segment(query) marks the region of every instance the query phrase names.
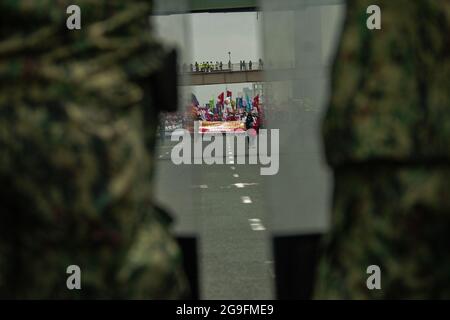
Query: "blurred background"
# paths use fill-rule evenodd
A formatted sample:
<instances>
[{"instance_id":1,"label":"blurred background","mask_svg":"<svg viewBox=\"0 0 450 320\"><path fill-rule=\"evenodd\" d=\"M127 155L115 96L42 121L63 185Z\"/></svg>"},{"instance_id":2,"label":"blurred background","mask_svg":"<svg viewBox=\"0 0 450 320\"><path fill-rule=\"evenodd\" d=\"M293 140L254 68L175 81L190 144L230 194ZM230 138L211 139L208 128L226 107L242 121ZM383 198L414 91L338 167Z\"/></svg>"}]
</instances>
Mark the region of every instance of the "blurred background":
<instances>
[{"instance_id":1,"label":"blurred background","mask_svg":"<svg viewBox=\"0 0 450 320\"><path fill-rule=\"evenodd\" d=\"M329 0L303 1L286 0L274 1L200 1L175 0L171 1L157 1L153 22L157 35L168 46L176 47L180 54L178 59L180 104L178 113L167 115L162 124L165 132L161 135L157 151L158 165L156 184L158 202L171 211L176 219L175 230L185 254L185 262L196 296L205 299L246 299L311 298L319 242L322 234L327 231L329 220L331 181L330 173L324 162L320 131L320 123L329 93L330 68L345 13L345 1ZM186 125L182 114L190 114L192 107L211 109L211 104L219 102L222 91L239 105L239 98L253 102L255 97L259 98L258 110L262 128L280 129L279 172L272 176L261 176L259 164L236 164L235 152L230 159L225 149L224 158L225 165L174 165L170 159L171 150L176 142L170 141L170 132Z\"/></svg>"}]
</instances>

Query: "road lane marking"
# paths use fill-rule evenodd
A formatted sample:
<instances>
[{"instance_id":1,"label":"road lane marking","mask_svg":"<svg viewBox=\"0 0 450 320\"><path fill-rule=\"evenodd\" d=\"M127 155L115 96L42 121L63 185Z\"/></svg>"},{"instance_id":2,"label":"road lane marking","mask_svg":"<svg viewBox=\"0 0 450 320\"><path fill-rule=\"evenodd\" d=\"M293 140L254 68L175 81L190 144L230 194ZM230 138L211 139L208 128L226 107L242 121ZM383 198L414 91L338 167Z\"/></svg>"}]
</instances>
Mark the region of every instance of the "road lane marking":
<instances>
[{"instance_id":1,"label":"road lane marking","mask_svg":"<svg viewBox=\"0 0 450 320\"><path fill-rule=\"evenodd\" d=\"M255 231L264 231L267 229L262 225L255 224L251 226L252 230Z\"/></svg>"},{"instance_id":2,"label":"road lane marking","mask_svg":"<svg viewBox=\"0 0 450 320\"><path fill-rule=\"evenodd\" d=\"M272 278L275 278L274 267L274 261L265 261L265 263L268 267L269 268L269 272Z\"/></svg>"},{"instance_id":3,"label":"road lane marking","mask_svg":"<svg viewBox=\"0 0 450 320\"><path fill-rule=\"evenodd\" d=\"M208 185L191 185L191 188L196 188L207 189L208 187Z\"/></svg>"},{"instance_id":4,"label":"road lane marking","mask_svg":"<svg viewBox=\"0 0 450 320\"><path fill-rule=\"evenodd\" d=\"M233 177L238 178L239 178L239 174L233 174Z\"/></svg>"},{"instance_id":5,"label":"road lane marking","mask_svg":"<svg viewBox=\"0 0 450 320\"><path fill-rule=\"evenodd\" d=\"M258 183L234 183L236 184L231 184L237 187L238 188L244 188L246 186L254 185L258 185Z\"/></svg>"},{"instance_id":6,"label":"road lane marking","mask_svg":"<svg viewBox=\"0 0 450 320\"><path fill-rule=\"evenodd\" d=\"M242 203L247 204L253 203L252 202L252 201L250 197L248 196L242 196L241 199Z\"/></svg>"},{"instance_id":7,"label":"road lane marking","mask_svg":"<svg viewBox=\"0 0 450 320\"><path fill-rule=\"evenodd\" d=\"M251 229L254 231L263 231L267 229L263 226L263 225L260 219L259 219L253 218L255 219L249 219Z\"/></svg>"}]
</instances>

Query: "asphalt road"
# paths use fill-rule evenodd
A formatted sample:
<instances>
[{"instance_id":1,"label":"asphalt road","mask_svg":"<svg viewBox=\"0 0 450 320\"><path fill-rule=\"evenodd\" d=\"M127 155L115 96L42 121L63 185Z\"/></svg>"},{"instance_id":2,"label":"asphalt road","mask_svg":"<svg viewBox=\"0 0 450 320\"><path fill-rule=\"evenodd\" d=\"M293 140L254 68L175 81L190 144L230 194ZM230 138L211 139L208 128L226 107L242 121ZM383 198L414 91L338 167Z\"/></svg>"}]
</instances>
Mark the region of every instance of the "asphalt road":
<instances>
[{"instance_id":1,"label":"asphalt road","mask_svg":"<svg viewBox=\"0 0 450 320\"><path fill-rule=\"evenodd\" d=\"M259 165L237 164L237 157L231 154L232 150L225 144L223 158L224 164L202 165L174 165L169 157L174 143L167 140L157 148L157 170L155 182L157 201L169 210L176 217L175 234L186 236L196 236L199 241L200 295L201 299L273 299L273 264L271 256L265 200Z\"/></svg>"}]
</instances>

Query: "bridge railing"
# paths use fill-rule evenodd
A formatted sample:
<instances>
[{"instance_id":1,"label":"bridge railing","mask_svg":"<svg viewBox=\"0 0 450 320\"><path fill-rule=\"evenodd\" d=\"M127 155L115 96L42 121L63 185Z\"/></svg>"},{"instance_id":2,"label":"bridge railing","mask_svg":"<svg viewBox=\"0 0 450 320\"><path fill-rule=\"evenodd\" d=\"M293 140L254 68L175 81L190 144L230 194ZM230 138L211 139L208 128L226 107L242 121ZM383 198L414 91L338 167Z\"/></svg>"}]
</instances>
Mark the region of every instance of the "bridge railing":
<instances>
[{"instance_id":1,"label":"bridge railing","mask_svg":"<svg viewBox=\"0 0 450 320\"><path fill-rule=\"evenodd\" d=\"M264 64L257 62L252 62L251 66L247 60L244 65L240 64L241 63L222 64L222 67L220 67L220 64L216 64L214 63L208 67L202 69L201 65L198 66L198 71L195 66L194 64L192 69L190 65L183 65L179 67L179 72L184 73L214 73L227 72L246 71L263 70Z\"/></svg>"}]
</instances>

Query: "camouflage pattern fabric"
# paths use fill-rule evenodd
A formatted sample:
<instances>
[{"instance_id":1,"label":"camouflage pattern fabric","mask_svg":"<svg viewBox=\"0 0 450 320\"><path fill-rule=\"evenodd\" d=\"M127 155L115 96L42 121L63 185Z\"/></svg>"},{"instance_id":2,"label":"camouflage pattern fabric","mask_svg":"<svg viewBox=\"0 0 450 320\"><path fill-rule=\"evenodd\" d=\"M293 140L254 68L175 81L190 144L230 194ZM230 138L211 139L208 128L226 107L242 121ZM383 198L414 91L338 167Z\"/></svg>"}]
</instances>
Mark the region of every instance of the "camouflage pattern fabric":
<instances>
[{"instance_id":1,"label":"camouflage pattern fabric","mask_svg":"<svg viewBox=\"0 0 450 320\"><path fill-rule=\"evenodd\" d=\"M428 166L413 168L398 168L394 167L374 168L370 166L359 170L341 171L336 174L332 228L326 249L326 255L319 268L319 281L316 294L318 298L345 299L359 299L372 298L397 299L450 298L450 258L448 254L450 217L450 202L448 198L448 182L450 178L450 169ZM367 290L366 281L369 276L365 271L369 265L379 265L381 272L381 290Z\"/></svg>"},{"instance_id":2,"label":"camouflage pattern fabric","mask_svg":"<svg viewBox=\"0 0 450 320\"><path fill-rule=\"evenodd\" d=\"M315 298L450 298L450 258L447 251L450 246L450 198L447 193L450 174L450 0L386 1L349 0L347 7L347 15L332 74L332 95L323 128L327 160L334 170L335 182L331 228L325 242L325 252L319 268ZM373 4L380 5L382 17L382 30L366 29L367 7ZM381 270L381 290L368 290L366 268L371 265L378 265Z\"/></svg>"},{"instance_id":3,"label":"camouflage pattern fabric","mask_svg":"<svg viewBox=\"0 0 450 320\"><path fill-rule=\"evenodd\" d=\"M0 34L0 179L1 198L0 209L0 298L128 298L169 299L185 297L186 283L181 266L181 254L169 230L169 220L166 214L153 206L151 179L154 161L153 153L158 115L151 91L150 78L159 72L166 52L148 33L151 1L116 1L106 0L54 1L0 0L1 23ZM82 29L70 31L66 27L66 8L73 3L81 7ZM68 290L66 286L66 267L77 264L81 269L81 290Z\"/></svg>"}]
</instances>

